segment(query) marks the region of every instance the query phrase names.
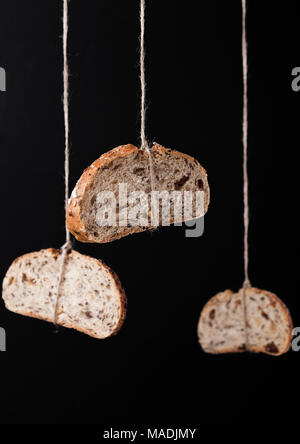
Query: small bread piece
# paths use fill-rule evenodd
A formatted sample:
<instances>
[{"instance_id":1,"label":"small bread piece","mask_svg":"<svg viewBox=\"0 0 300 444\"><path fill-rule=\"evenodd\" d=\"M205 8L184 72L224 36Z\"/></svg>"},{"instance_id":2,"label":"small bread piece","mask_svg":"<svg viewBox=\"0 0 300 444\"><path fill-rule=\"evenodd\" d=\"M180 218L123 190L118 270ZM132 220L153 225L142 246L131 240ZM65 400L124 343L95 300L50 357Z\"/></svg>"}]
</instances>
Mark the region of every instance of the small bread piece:
<instances>
[{"instance_id":1,"label":"small bread piece","mask_svg":"<svg viewBox=\"0 0 300 444\"><path fill-rule=\"evenodd\" d=\"M149 159L148 153L130 144L120 146L104 154L87 168L82 175L72 193L68 206L66 215L68 228L78 241L100 243L109 242L130 234L156 228L151 225L151 206L149 202L151 191L151 185ZM154 144L151 150L151 155L155 179L155 191L179 191L184 202L183 191L203 191L204 199L201 214L194 201L191 216L188 217L182 210L179 217L174 217L174 200L170 204L170 223L181 222L203 216L207 211L209 203L209 188L206 171L195 159L185 154ZM127 184L127 194L143 191L147 196L148 201L147 208L143 207L140 212L147 220L146 224L131 224L130 220L123 226L119 223L122 219L121 209L117 203L116 209L117 216L115 225L102 226L97 219L97 213L101 205L98 198L100 192L109 191L114 192L115 202L119 203L119 186L122 182ZM126 206L129 212L134 206L134 202L129 202ZM161 217L159 224L163 225Z\"/></svg>"},{"instance_id":2,"label":"small bread piece","mask_svg":"<svg viewBox=\"0 0 300 444\"><path fill-rule=\"evenodd\" d=\"M292 320L288 309L282 301L274 294L270 292L251 287L244 290L240 289L238 293L234 293L230 290L219 293L208 301L202 310L198 326L198 333L199 341L204 351L215 354L246 351L266 353L272 355L281 355L289 350L292 337ZM245 291L246 313L247 325L245 325L245 313L243 303L243 291Z\"/></svg>"},{"instance_id":3,"label":"small bread piece","mask_svg":"<svg viewBox=\"0 0 300 444\"><path fill-rule=\"evenodd\" d=\"M105 338L114 334L119 330L125 318L126 310L126 299L124 291L115 273L100 261L72 250L66 257L57 310L57 324L80 331L96 338ZM46 249L36 252L26 254L14 260L7 272L3 282L3 297L6 307L13 312L47 321L54 322L54 318L57 295L59 274L62 256L60 250Z\"/></svg>"}]
</instances>

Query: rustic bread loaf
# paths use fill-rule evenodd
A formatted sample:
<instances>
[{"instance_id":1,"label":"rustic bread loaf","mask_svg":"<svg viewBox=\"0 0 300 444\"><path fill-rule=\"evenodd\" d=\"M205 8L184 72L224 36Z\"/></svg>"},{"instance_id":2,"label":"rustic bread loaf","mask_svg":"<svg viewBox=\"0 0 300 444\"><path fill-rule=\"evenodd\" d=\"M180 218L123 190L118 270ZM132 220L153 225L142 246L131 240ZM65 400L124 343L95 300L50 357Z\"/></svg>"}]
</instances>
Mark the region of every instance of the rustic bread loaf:
<instances>
[{"instance_id":1,"label":"rustic bread loaf","mask_svg":"<svg viewBox=\"0 0 300 444\"><path fill-rule=\"evenodd\" d=\"M73 250L66 257L57 310L57 324L78 330L96 338L105 338L116 333L120 328L124 320L126 312L126 297L116 274L100 261L81 254ZM3 282L3 297L6 307L13 312L45 320L54 323L55 308L57 297L58 281L62 255L60 250L48 249L39 251L23 255L14 261L7 272Z\"/></svg>"},{"instance_id":2,"label":"rustic bread loaf","mask_svg":"<svg viewBox=\"0 0 300 444\"><path fill-rule=\"evenodd\" d=\"M150 201L151 187L149 156L146 152L132 145L124 145L116 148L103 155L85 170L72 193L67 210L67 226L77 240L84 242L94 242L98 243L109 242L129 234L155 228L151 222L151 205ZM156 191L180 192L170 203L170 223L180 222L194 219L202 216L206 213L209 203L209 188L206 171L195 159L185 154L154 144L151 150L151 155L153 166ZM122 219L122 210L119 206L119 183L126 183L128 193L143 191L147 196L143 207L141 203L140 213L144 216L145 224L132 224L129 216L125 226L120 226ZM117 219L115 226L100 226L98 217L100 205L98 197L100 192L109 191L113 192L117 203L116 209ZM202 210L193 201L190 215L184 214L183 210L179 213L174 210L179 195L184 203L184 191L202 191L203 201ZM158 225L166 225L167 218L163 216L166 205L160 202L160 212L161 216ZM126 204L129 214L134 208L135 203L131 201Z\"/></svg>"},{"instance_id":3,"label":"rustic bread loaf","mask_svg":"<svg viewBox=\"0 0 300 444\"><path fill-rule=\"evenodd\" d=\"M248 351L255 352L261 352L273 355L280 355L288 351L291 342L292 334L292 322L289 311L282 301L273 293L255 288L248 288L235 293L229 290L220 293L209 300L202 310L198 326L198 333L199 341L204 351L211 353L223 353ZM244 311L243 298L243 291L245 291L246 310ZM247 324L245 324L245 312L246 316Z\"/></svg>"}]
</instances>

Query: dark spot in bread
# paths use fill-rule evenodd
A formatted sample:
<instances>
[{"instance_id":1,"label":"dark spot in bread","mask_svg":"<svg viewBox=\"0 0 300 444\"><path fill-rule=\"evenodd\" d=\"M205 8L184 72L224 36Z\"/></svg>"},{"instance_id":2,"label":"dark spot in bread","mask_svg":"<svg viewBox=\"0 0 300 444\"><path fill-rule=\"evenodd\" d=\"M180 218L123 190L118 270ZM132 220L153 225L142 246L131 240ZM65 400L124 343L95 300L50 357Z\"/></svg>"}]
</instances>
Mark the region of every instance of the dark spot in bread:
<instances>
[{"instance_id":1,"label":"dark spot in bread","mask_svg":"<svg viewBox=\"0 0 300 444\"><path fill-rule=\"evenodd\" d=\"M100 235L96 232L93 233L94 237L98 237Z\"/></svg>"},{"instance_id":2,"label":"dark spot in bread","mask_svg":"<svg viewBox=\"0 0 300 444\"><path fill-rule=\"evenodd\" d=\"M203 190L204 186L203 181L202 179L198 179L197 182L198 188L201 190Z\"/></svg>"},{"instance_id":3,"label":"dark spot in bread","mask_svg":"<svg viewBox=\"0 0 300 444\"><path fill-rule=\"evenodd\" d=\"M14 279L14 277L10 277L8 285L9 286L13 283Z\"/></svg>"},{"instance_id":4,"label":"dark spot in bread","mask_svg":"<svg viewBox=\"0 0 300 444\"><path fill-rule=\"evenodd\" d=\"M50 250L55 260L56 260L59 254L60 254L60 250L52 249Z\"/></svg>"},{"instance_id":5,"label":"dark spot in bread","mask_svg":"<svg viewBox=\"0 0 300 444\"><path fill-rule=\"evenodd\" d=\"M213 320L215 317L215 309L212 309L209 314L209 318Z\"/></svg>"},{"instance_id":6,"label":"dark spot in bread","mask_svg":"<svg viewBox=\"0 0 300 444\"><path fill-rule=\"evenodd\" d=\"M174 183L175 189L176 190L180 190L188 180L189 179L189 175L186 175L184 176L180 179Z\"/></svg>"},{"instance_id":7,"label":"dark spot in bread","mask_svg":"<svg viewBox=\"0 0 300 444\"><path fill-rule=\"evenodd\" d=\"M246 344L241 344L238 348L239 351L246 351Z\"/></svg>"},{"instance_id":8,"label":"dark spot in bread","mask_svg":"<svg viewBox=\"0 0 300 444\"><path fill-rule=\"evenodd\" d=\"M133 174L138 175L136 176L140 176L144 175L145 171L145 169L143 168L134 168L133 170Z\"/></svg>"},{"instance_id":9,"label":"dark spot in bread","mask_svg":"<svg viewBox=\"0 0 300 444\"><path fill-rule=\"evenodd\" d=\"M265 351L272 354L277 354L279 352L278 347L273 343L275 342L272 342L268 343L265 347Z\"/></svg>"},{"instance_id":10,"label":"dark spot in bread","mask_svg":"<svg viewBox=\"0 0 300 444\"><path fill-rule=\"evenodd\" d=\"M28 276L24 273L22 273L22 282L24 282L28 280L27 277Z\"/></svg>"},{"instance_id":11,"label":"dark spot in bread","mask_svg":"<svg viewBox=\"0 0 300 444\"><path fill-rule=\"evenodd\" d=\"M265 319L269 320L269 316L264 312L262 310L261 314Z\"/></svg>"},{"instance_id":12,"label":"dark spot in bread","mask_svg":"<svg viewBox=\"0 0 300 444\"><path fill-rule=\"evenodd\" d=\"M92 206L95 202L96 200L96 195L94 195L91 199L90 203L91 203Z\"/></svg>"}]
</instances>

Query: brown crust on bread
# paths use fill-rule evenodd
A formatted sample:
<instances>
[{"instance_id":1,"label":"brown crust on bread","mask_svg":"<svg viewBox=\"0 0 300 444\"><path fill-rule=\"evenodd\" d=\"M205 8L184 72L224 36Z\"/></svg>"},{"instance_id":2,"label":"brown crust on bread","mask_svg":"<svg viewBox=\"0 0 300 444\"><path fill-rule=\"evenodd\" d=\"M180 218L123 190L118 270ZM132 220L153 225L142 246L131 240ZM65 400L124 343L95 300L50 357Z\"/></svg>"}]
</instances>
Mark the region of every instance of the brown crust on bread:
<instances>
[{"instance_id":1,"label":"brown crust on bread","mask_svg":"<svg viewBox=\"0 0 300 444\"><path fill-rule=\"evenodd\" d=\"M108 168L113 161L131 155L132 153L141 151L137 147L131 144L119 146L102 155L101 157L96 160L83 172L74 189L69 200L66 212L66 220L69 231L73 234L78 241L83 242L96 242L95 239L91 239L86 231L81 214L81 204L85 193L89 188L93 182L95 176L100 169ZM164 147L156 143L151 147L151 152L155 151L163 155L169 154L175 157L185 158L190 162L194 163L206 177L206 171L196 159L184 153ZM145 227L134 226L122 231L122 233L115 233L114 236L101 240L101 243L105 243L122 238L127 235L153 229L153 227L143 228ZM206 213L208 207L210 198L209 187L206 188L204 208ZM145 156L149 155L145 152L144 152Z\"/></svg>"},{"instance_id":2,"label":"brown crust on bread","mask_svg":"<svg viewBox=\"0 0 300 444\"><path fill-rule=\"evenodd\" d=\"M113 331L111 335L116 335L121 328L124 323L126 317L127 311L127 300L125 292L123 288L120 280L115 271L113 270L108 266L104 263L102 261L98 260L112 275L114 279L114 282L118 291L120 299L121 311L119 321L117 325Z\"/></svg>"},{"instance_id":3,"label":"brown crust on bread","mask_svg":"<svg viewBox=\"0 0 300 444\"><path fill-rule=\"evenodd\" d=\"M93 162L83 173L76 185L69 200L69 201L66 213L66 220L69 231L75 236L78 241L85 242L91 242L88 237L81 216L81 200L86 190L88 189L99 169L109 166L115 159L124 157L138 151L138 148L130 144L119 146L102 155L102 156ZM128 235L133 230L129 230Z\"/></svg>"},{"instance_id":4,"label":"brown crust on bread","mask_svg":"<svg viewBox=\"0 0 300 444\"><path fill-rule=\"evenodd\" d=\"M63 326L67 328L71 328L95 338L102 339L115 335L119 331L123 324L126 316L127 308L127 300L125 292L119 279L116 273L112 269L99 259L94 258L80 253L74 250L67 254L73 254L78 256L83 257L87 260L98 264L102 267L106 269L111 275L115 284L115 288L119 296L121 309L120 311L119 322L109 336L100 336L92 333L91 331L83 329L74 325L74 324L62 322L57 322L57 325ZM50 253L51 253L55 260L61 255L61 250L52 248L44 249L37 252L31 252L18 257L11 264L10 268L20 260L26 258L33 258L37 254L48 251ZM54 321L53 319L36 314L30 311L19 311L15 314L18 314L38 319L53 323Z\"/></svg>"}]
</instances>

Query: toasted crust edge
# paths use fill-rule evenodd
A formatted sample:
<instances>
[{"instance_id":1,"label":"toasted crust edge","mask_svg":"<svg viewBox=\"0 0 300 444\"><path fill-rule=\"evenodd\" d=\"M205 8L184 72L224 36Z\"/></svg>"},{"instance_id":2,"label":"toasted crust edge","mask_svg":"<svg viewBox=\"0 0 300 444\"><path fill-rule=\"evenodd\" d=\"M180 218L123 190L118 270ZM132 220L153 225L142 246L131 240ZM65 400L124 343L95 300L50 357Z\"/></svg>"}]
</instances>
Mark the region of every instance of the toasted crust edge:
<instances>
[{"instance_id":1,"label":"toasted crust edge","mask_svg":"<svg viewBox=\"0 0 300 444\"><path fill-rule=\"evenodd\" d=\"M80 253L73 249L69 254L74 254L93 262L96 262L105 268L111 275L115 285L115 289L117 290L119 296L121 309L120 310L119 322L117 324L115 328L110 335L106 336L101 336L94 334L89 331L75 326L75 324L59 322L56 324L67 328L71 328L92 337L99 339L104 339L116 335L122 326L125 320L127 311L127 300L126 295L119 278L114 270L113 270L102 261L99 259L94 258ZM52 248L47 248L49 249L44 249L34 252L27 253L16 258L11 264L7 272L11 269L12 266L19 262L19 260L26 258L31 257L36 254L43 252L48 251L56 258L61 254L61 250ZM13 313L34 318L52 323L54 323L54 320L43 316L38 316L34 313L25 311L15 312L13 311ZM2 299L4 300L5 306L10 312L11 310L7 306L6 301L2 295ZM5 276L2 285L2 293L4 292L4 282L6 275Z\"/></svg>"},{"instance_id":2,"label":"toasted crust edge","mask_svg":"<svg viewBox=\"0 0 300 444\"><path fill-rule=\"evenodd\" d=\"M78 241L89 243L107 243L119 239L128 235L153 229L155 227L131 227L119 234L97 241L95 239L91 239L86 231L81 215L81 203L84 196L85 192L89 187L98 171L102 168L108 167L111 162L118 158L126 157L134 152L140 151L137 147L131 144L126 145L121 145L109 151L93 162L89 167L85 169L74 188L68 203L66 214L66 220L69 231L73 234ZM184 158L196 164L203 174L207 177L207 172L196 159L187 154L168 148L166 148L156 143L154 143L151 149L152 151L156 151L162 154L170 153L174 156ZM207 212L210 201L210 189L208 183L205 192L204 214Z\"/></svg>"},{"instance_id":3,"label":"toasted crust edge","mask_svg":"<svg viewBox=\"0 0 300 444\"><path fill-rule=\"evenodd\" d=\"M73 191L69 200L66 212L66 221L68 229L75 237L78 241L85 242L95 242L94 240L90 240L88 234L85 229L81 216L81 202L84 196L85 191L88 189L98 171L102 168L109 166L110 163L116 159L124 157L138 151L138 148L130 144L119 146L102 155L102 156L93 162L89 167L85 169L78 181Z\"/></svg>"}]
</instances>

